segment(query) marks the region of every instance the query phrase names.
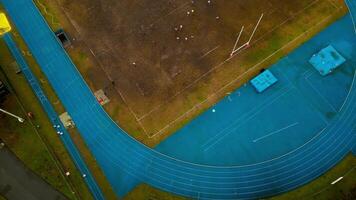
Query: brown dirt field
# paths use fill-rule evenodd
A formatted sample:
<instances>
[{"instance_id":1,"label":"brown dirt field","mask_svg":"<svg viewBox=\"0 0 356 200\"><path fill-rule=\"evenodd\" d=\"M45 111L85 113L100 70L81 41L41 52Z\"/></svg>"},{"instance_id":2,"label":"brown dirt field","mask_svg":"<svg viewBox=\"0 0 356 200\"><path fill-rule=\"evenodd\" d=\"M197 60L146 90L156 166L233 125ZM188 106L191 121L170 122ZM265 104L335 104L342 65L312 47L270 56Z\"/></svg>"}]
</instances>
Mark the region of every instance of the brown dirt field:
<instances>
[{"instance_id":1,"label":"brown dirt field","mask_svg":"<svg viewBox=\"0 0 356 200\"><path fill-rule=\"evenodd\" d=\"M112 0L52 0L51 5L63 27L75 38L73 49L69 49L70 54L79 69L93 90L103 88L112 100L105 108L113 118L127 131L136 138L148 145L153 146L209 106L215 103L228 92L245 82L272 61L269 56L279 50L286 54L287 50L281 48L289 44L294 48L305 40L295 40L316 26L315 33L346 12L342 0L290 0L281 2L277 0L232 0L206 1L166 0L126 0L122 1ZM231 58L229 57L238 33L244 24L245 30L240 41L240 45L247 40L261 13L264 13L264 18L253 39L250 48ZM281 55L277 54L273 61Z\"/></svg>"}]
</instances>

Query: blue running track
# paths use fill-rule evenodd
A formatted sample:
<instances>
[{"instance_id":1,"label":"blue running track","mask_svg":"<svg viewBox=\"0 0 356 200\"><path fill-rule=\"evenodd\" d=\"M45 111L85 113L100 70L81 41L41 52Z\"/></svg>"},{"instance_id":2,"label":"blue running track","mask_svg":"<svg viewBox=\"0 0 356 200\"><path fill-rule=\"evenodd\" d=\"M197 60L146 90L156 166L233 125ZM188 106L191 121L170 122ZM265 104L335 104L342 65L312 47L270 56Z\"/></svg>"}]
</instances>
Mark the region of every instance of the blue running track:
<instances>
[{"instance_id":1,"label":"blue running track","mask_svg":"<svg viewBox=\"0 0 356 200\"><path fill-rule=\"evenodd\" d=\"M346 3L350 12L352 20L354 27L355 33L356 35L356 0L345 0Z\"/></svg>"},{"instance_id":2,"label":"blue running track","mask_svg":"<svg viewBox=\"0 0 356 200\"><path fill-rule=\"evenodd\" d=\"M10 34L5 34L4 39L10 51L24 74L26 79L32 88L36 96L39 100L43 108L47 114L51 122L57 131L64 132L60 137L65 146L72 158L72 159L79 170L81 174L86 174L85 181L87 184L95 199L104 199L100 189L96 183L80 154L72 140L69 134L66 130L63 125L60 121L58 116L48 99L45 95L37 79L31 71L21 53L17 47Z\"/></svg>"},{"instance_id":3,"label":"blue running track","mask_svg":"<svg viewBox=\"0 0 356 200\"><path fill-rule=\"evenodd\" d=\"M355 142L356 106L355 75L347 97L338 114L329 124L329 125L306 144L283 156L264 162L249 165L225 167L199 165L182 161L162 154L141 144L132 138L116 125L98 103L91 91L64 50L58 42L54 35L31 0L0 0L43 71L65 107L75 122L81 134L103 171L116 191L125 190L118 186L130 179L141 181L160 189L177 194L198 199L254 199L278 194L293 189L314 179L327 171L342 159L352 148Z\"/></svg>"}]
</instances>

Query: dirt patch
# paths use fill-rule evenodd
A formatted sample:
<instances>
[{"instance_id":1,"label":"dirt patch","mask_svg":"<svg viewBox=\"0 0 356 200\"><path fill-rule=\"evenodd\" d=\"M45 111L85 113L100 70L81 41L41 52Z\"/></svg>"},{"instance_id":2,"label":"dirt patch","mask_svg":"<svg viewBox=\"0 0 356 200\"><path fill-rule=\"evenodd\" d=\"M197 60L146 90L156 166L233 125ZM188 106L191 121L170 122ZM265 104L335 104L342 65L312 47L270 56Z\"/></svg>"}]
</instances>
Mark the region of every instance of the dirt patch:
<instances>
[{"instance_id":1,"label":"dirt patch","mask_svg":"<svg viewBox=\"0 0 356 200\"><path fill-rule=\"evenodd\" d=\"M78 38L84 43L79 46L92 54L95 61L92 67L83 69L79 62L78 66L91 86L97 89L104 88L105 92L119 105L106 106L109 113L113 115L126 130L135 130L141 132L141 138L150 138L165 129L173 123L180 123L186 120L184 114L202 101L259 62L318 23L336 12L338 6L343 6L342 1L329 1L307 0L281 2L277 0L240 0L198 1L174 0L126 0L122 1L110 0L57 0L60 6L78 34ZM246 27L240 41L247 41L259 17L263 12L265 16L252 41L254 45L229 61L228 59L242 25ZM124 109L133 117L117 116L123 114ZM142 130L126 126L126 124L135 124ZM195 113L202 111L202 107L196 109ZM218 98L208 103L212 105ZM135 122L126 122L127 118Z\"/></svg>"}]
</instances>

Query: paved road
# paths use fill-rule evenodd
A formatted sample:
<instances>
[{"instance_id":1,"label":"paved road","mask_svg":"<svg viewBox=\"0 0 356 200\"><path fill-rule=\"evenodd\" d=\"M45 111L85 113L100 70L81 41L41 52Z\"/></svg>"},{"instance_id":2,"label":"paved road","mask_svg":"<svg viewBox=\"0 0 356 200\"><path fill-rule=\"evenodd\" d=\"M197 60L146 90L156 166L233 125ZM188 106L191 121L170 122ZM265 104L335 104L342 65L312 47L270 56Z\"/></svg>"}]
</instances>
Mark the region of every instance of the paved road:
<instances>
[{"instance_id":1,"label":"paved road","mask_svg":"<svg viewBox=\"0 0 356 200\"><path fill-rule=\"evenodd\" d=\"M11 200L66 200L67 198L62 194L53 188L45 181L35 174L22 163L6 146L2 147L0 145L0 195L6 197L6 199Z\"/></svg>"},{"instance_id":2,"label":"paved road","mask_svg":"<svg viewBox=\"0 0 356 200\"><path fill-rule=\"evenodd\" d=\"M96 199L104 199L103 195L99 187L93 177L87 166L76 147L71 138L69 134L64 127L54 109L46 96L43 91L37 79L28 66L26 62L21 53L17 47L10 34L6 34L3 38L15 59L33 90L36 96L39 100L41 104L48 116L53 125L56 126L55 130L64 133L58 137L62 138L61 139L67 150L71 156L76 166L81 174L85 175L84 179L93 195Z\"/></svg>"},{"instance_id":3,"label":"paved road","mask_svg":"<svg viewBox=\"0 0 356 200\"><path fill-rule=\"evenodd\" d=\"M133 179L147 183L157 188L177 194L200 199L254 199L274 195L287 191L304 184L314 179L324 173L341 160L351 149L355 142L355 134L354 130L356 123L356 90L353 84L340 112L326 128L306 144L288 154L266 162L243 166L220 167L199 165L182 161L162 154L143 145L132 138L114 123L97 101L65 51L58 42L50 29L31 0L1 0L5 8L54 89L65 107L72 117L85 141L116 191L123 190L117 186L128 180Z\"/></svg>"}]
</instances>

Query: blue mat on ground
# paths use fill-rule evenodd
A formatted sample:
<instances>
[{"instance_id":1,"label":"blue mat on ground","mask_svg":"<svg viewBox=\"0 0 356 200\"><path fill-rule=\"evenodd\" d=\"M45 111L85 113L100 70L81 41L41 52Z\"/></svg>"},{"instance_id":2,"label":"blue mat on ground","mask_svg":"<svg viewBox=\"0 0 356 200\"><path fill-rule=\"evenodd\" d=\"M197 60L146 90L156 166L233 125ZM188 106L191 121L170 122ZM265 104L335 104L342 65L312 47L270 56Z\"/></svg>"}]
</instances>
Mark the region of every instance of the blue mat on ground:
<instances>
[{"instance_id":1,"label":"blue mat on ground","mask_svg":"<svg viewBox=\"0 0 356 200\"><path fill-rule=\"evenodd\" d=\"M325 76L331 73L338 67L344 63L346 61L331 44L321 50L317 53L313 55L309 61L318 72L323 76Z\"/></svg>"},{"instance_id":2,"label":"blue mat on ground","mask_svg":"<svg viewBox=\"0 0 356 200\"><path fill-rule=\"evenodd\" d=\"M97 101L79 73L47 25L31 0L0 0L38 63L67 110L74 120L81 135L116 192L121 195L125 194L127 185L123 185L129 176L135 180L144 182L154 187L177 194L198 199L255 199L282 193L309 182L327 171L342 159L354 147L356 117L354 113L356 108L356 91L354 84L350 84L350 89L337 114L329 121L328 125L303 146L283 156L265 162L249 165L222 167L207 165L199 165L168 156L142 145L128 135L114 123ZM352 31L350 17L346 17L330 27L311 41L313 45L324 44L326 39L334 36L341 27L347 32ZM335 47L339 49L340 44L344 48L354 48L355 42L349 45L349 41L354 41L350 34L333 42ZM351 61L354 51L348 51L342 56ZM320 109L324 109L328 103L320 104Z\"/></svg>"}]
</instances>

